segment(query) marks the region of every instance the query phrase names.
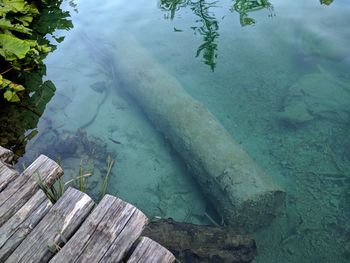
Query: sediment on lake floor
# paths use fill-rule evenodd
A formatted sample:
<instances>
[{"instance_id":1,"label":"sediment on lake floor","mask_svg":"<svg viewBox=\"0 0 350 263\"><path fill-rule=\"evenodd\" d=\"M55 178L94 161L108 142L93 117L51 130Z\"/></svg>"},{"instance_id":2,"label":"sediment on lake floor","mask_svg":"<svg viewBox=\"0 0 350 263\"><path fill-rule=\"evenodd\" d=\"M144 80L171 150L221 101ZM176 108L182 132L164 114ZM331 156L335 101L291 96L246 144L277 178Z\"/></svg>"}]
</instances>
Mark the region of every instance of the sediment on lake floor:
<instances>
[{"instance_id":1,"label":"sediment on lake floor","mask_svg":"<svg viewBox=\"0 0 350 263\"><path fill-rule=\"evenodd\" d=\"M177 80L163 69L151 56L146 50L139 45L134 37L126 33L118 36L118 42L113 50L118 78L127 93L136 100L154 125L172 145L192 170L195 178L208 198L215 206L227 225L243 228L250 231L270 223L284 205L285 199L285 192L272 181L229 134L217 119L208 110L205 106L191 97Z\"/></svg>"}]
</instances>

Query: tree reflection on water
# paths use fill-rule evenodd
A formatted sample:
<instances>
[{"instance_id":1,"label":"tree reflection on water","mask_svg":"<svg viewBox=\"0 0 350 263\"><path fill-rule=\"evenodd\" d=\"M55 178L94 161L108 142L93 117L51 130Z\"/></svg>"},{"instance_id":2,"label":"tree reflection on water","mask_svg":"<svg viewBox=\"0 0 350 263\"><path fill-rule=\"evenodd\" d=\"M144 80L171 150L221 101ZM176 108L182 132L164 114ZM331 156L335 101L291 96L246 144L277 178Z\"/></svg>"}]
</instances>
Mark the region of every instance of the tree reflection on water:
<instances>
[{"instance_id":1,"label":"tree reflection on water","mask_svg":"<svg viewBox=\"0 0 350 263\"><path fill-rule=\"evenodd\" d=\"M199 34L203 36L203 43L197 48L196 57L202 55L204 63L209 66L212 71L215 69L218 49L217 40L219 36L219 24L214 12L213 11L219 1L209 2L205 0L161 0L160 7L162 10L167 12L164 18L173 20L177 11L188 6L198 19L196 21L196 25L191 27L194 31L195 34ZM231 6L230 11L239 13L241 27L255 24L255 20L248 15L251 12L263 9L267 9L271 11L270 16L272 16L273 7L269 0L235 0ZM177 32L181 32L181 30L173 29ZM329 0L320 0L323 1L331 1Z\"/></svg>"}]
</instances>

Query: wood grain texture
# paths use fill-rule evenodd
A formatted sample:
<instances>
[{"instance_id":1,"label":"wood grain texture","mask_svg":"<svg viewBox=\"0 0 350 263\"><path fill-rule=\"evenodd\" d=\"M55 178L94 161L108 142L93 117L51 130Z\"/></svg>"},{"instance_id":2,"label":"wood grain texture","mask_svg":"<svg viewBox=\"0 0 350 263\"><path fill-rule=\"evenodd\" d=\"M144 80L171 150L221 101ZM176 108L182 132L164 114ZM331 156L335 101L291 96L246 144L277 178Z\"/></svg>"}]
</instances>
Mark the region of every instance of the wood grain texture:
<instances>
[{"instance_id":1,"label":"wood grain texture","mask_svg":"<svg viewBox=\"0 0 350 263\"><path fill-rule=\"evenodd\" d=\"M19 176L12 181L4 190L0 192L0 227L24 205L36 192L39 188L36 181L37 180L36 176L40 176L44 182L48 185L50 185L58 178L63 174L63 171L59 165L48 157L41 155Z\"/></svg>"},{"instance_id":2,"label":"wood grain texture","mask_svg":"<svg viewBox=\"0 0 350 263\"><path fill-rule=\"evenodd\" d=\"M142 237L141 241L139 243L130 257L127 262L128 263L171 263L175 262L175 258L173 254L156 242L147 237Z\"/></svg>"},{"instance_id":3,"label":"wood grain texture","mask_svg":"<svg viewBox=\"0 0 350 263\"><path fill-rule=\"evenodd\" d=\"M7 187L7 185L11 182L17 177L19 176L19 173L13 169L12 168L9 164L7 164L2 161L0 161L0 192Z\"/></svg>"},{"instance_id":4,"label":"wood grain texture","mask_svg":"<svg viewBox=\"0 0 350 263\"><path fill-rule=\"evenodd\" d=\"M143 213L133 206L113 196L106 195L100 203L76 233L69 241L55 256L50 262L120 262L135 241L140 235L148 221L147 217Z\"/></svg>"},{"instance_id":5,"label":"wood grain texture","mask_svg":"<svg viewBox=\"0 0 350 263\"><path fill-rule=\"evenodd\" d=\"M12 151L5 148L1 146L0 147L0 159L1 161L9 163L12 162L12 161L14 157L14 155Z\"/></svg>"},{"instance_id":6,"label":"wood grain texture","mask_svg":"<svg viewBox=\"0 0 350 263\"><path fill-rule=\"evenodd\" d=\"M63 246L66 240L70 239L77 229L86 218L91 211L94 205L94 203L90 197L83 193L73 188L68 188L64 195L59 200L33 230L16 249L7 260L6 262L11 263L48 262L49 260L54 254L52 250Z\"/></svg>"},{"instance_id":7,"label":"wood grain texture","mask_svg":"<svg viewBox=\"0 0 350 263\"><path fill-rule=\"evenodd\" d=\"M49 210L52 206L51 202L47 198L43 191L39 190L27 203L0 228L0 262L4 262L9 256L23 240L32 230L44 216Z\"/></svg>"}]
</instances>

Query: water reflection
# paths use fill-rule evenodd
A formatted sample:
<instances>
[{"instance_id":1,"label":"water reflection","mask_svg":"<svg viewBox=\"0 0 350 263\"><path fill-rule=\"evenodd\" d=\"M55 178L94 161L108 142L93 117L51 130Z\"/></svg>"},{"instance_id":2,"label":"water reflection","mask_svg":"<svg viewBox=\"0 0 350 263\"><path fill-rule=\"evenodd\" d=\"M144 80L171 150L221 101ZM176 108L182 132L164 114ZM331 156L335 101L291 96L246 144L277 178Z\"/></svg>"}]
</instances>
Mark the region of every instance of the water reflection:
<instances>
[{"instance_id":1,"label":"water reflection","mask_svg":"<svg viewBox=\"0 0 350 263\"><path fill-rule=\"evenodd\" d=\"M195 32L203 36L203 42L198 48L196 54L196 58L202 54L205 64L209 65L212 71L214 71L216 65L215 61L217 57L217 45L216 40L219 35L218 31L219 29L218 22L215 17L215 14L208 9L215 7L216 2L206 3L205 0L200 0L196 2L192 2L191 9L199 18L196 22L197 22L198 26L193 26L192 28Z\"/></svg>"},{"instance_id":2,"label":"water reflection","mask_svg":"<svg viewBox=\"0 0 350 263\"><path fill-rule=\"evenodd\" d=\"M187 0L161 0L160 4L160 8L164 11L168 12L165 16L166 19L174 19L175 15L176 12L179 11L182 7L186 7L191 1Z\"/></svg>"},{"instance_id":3,"label":"water reflection","mask_svg":"<svg viewBox=\"0 0 350 263\"><path fill-rule=\"evenodd\" d=\"M196 57L202 56L204 63L209 66L212 71L215 69L218 49L217 40L219 36L219 23L213 11L219 1L207 2L204 0L190 1L192 0L161 0L160 4L160 8L166 12L165 18L168 19L173 20L176 13L182 8L189 7L198 19L196 20L196 24L190 28L193 29L195 34L199 34L203 37L202 44L197 48ZM270 16L272 16L273 6L268 0L257 1L243 0L235 0L230 10L239 14L241 27L255 24L255 20L248 15L249 13L263 9L268 9L270 12ZM182 32L182 30L174 29L175 32Z\"/></svg>"},{"instance_id":4,"label":"water reflection","mask_svg":"<svg viewBox=\"0 0 350 263\"><path fill-rule=\"evenodd\" d=\"M161 0L159 6L161 10L165 12L165 19L173 20L177 12L178 12L182 9L189 8L196 16L198 18L195 25L190 28L193 29L195 34L200 34L202 37L202 44L197 48L196 57L202 56L204 63L209 66L212 71L215 69L218 50L217 40L219 36L219 23L213 10L219 1L209 2L202 0L193 1L189 0ZM229 11L238 13L241 27L256 25L256 21L251 14L257 11L266 10L270 13L267 15L270 17L275 16L274 7L269 0L234 0ZM334 0L320 0L320 4L329 6ZM184 31L174 27L174 32L180 32Z\"/></svg>"},{"instance_id":5,"label":"water reflection","mask_svg":"<svg viewBox=\"0 0 350 263\"><path fill-rule=\"evenodd\" d=\"M260 10L265 9L269 10L270 13L269 16L273 16L273 7L271 3L267 0L257 0L253 1L249 0L236 0L232 6L230 10L232 11L236 11L239 15L241 27L242 26L252 25L256 23L255 19L249 16L249 13Z\"/></svg>"},{"instance_id":6,"label":"water reflection","mask_svg":"<svg viewBox=\"0 0 350 263\"><path fill-rule=\"evenodd\" d=\"M216 6L217 1L213 2L207 2L204 0L193 1L183 0L161 0L160 8L168 13L165 17L168 19L174 19L175 13L183 7L189 6L192 11L198 18L195 25L191 27L195 34L200 34L203 38L203 43L197 48L196 57L202 55L204 63L209 66L212 71L214 71L216 65L217 51L217 45L216 41L219 35L218 31L219 29L219 25L214 13L210 10ZM176 28L173 29L178 32L180 32Z\"/></svg>"},{"instance_id":7,"label":"water reflection","mask_svg":"<svg viewBox=\"0 0 350 263\"><path fill-rule=\"evenodd\" d=\"M331 4L333 4L331 3L335 0L320 0L320 4L324 5L328 5L327 6Z\"/></svg>"}]
</instances>

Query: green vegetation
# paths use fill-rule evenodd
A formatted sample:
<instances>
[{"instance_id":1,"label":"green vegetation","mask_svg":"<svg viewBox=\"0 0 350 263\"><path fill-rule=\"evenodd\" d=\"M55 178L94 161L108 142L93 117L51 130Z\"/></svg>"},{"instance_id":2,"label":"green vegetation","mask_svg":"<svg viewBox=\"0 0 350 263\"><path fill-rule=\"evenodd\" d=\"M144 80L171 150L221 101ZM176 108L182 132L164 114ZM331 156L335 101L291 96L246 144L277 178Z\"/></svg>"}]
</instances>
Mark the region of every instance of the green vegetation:
<instances>
[{"instance_id":1,"label":"green vegetation","mask_svg":"<svg viewBox=\"0 0 350 263\"><path fill-rule=\"evenodd\" d=\"M64 193L68 186L73 185L82 192L86 192L88 189L88 178L92 176L94 170L92 165L87 171L85 171L82 160L79 167L79 174L68 181L64 182L62 178L59 178L55 184L48 186L42 179L39 174L36 174L36 180L39 186L43 191L52 203L56 203L58 200ZM102 198L106 194L109 181L110 174L115 163L115 160L110 156L108 156L107 159L106 173L100 188L99 198Z\"/></svg>"},{"instance_id":2,"label":"green vegetation","mask_svg":"<svg viewBox=\"0 0 350 263\"><path fill-rule=\"evenodd\" d=\"M14 151L17 156L21 156L24 152L26 143L37 133L36 129L38 121L46 106L53 96L55 92L55 86L50 80L43 81L43 77L46 73L46 68L43 61L49 51L53 51L56 47L55 44L65 39L54 35L55 29L63 29L67 30L73 27L72 23L69 19L69 13L60 9L61 4L63 0L0 0L0 33L1 37L0 44L0 144L1 145Z\"/></svg>"},{"instance_id":3,"label":"green vegetation","mask_svg":"<svg viewBox=\"0 0 350 263\"><path fill-rule=\"evenodd\" d=\"M45 75L45 69L43 61L47 54L55 48L45 36L48 34L54 37L59 43L64 38L56 38L52 35L55 29L68 29L72 27L72 22L66 18L70 16L68 12L64 12L59 8L63 0L0 0L0 90L6 100L12 102L18 102L31 92L35 92L38 87L34 87L26 83L26 78L28 78L28 74L38 71ZM51 82L45 85L41 85L41 89L47 88L48 84L52 88Z\"/></svg>"},{"instance_id":4,"label":"green vegetation","mask_svg":"<svg viewBox=\"0 0 350 263\"><path fill-rule=\"evenodd\" d=\"M108 185L109 183L109 179L111 172L112 169L115 162L115 160L110 156L108 156L107 161L107 171L102 184L100 192L102 197L106 194Z\"/></svg>"}]
</instances>

